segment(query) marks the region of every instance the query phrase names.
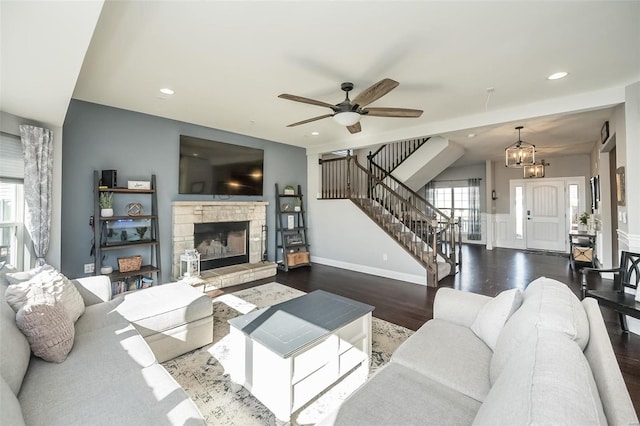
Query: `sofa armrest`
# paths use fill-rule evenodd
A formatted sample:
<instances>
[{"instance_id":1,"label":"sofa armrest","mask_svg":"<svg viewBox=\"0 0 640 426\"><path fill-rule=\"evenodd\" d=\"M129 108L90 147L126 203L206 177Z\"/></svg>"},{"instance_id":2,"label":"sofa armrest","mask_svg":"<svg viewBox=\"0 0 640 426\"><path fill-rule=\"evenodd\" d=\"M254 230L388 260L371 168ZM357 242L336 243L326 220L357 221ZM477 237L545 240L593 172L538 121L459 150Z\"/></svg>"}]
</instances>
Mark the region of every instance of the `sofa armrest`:
<instances>
[{"instance_id":1,"label":"sofa armrest","mask_svg":"<svg viewBox=\"0 0 640 426\"><path fill-rule=\"evenodd\" d=\"M86 307L94 304L105 302L111 300L111 282L108 276L101 275L75 279L71 282L76 286L84 301Z\"/></svg>"},{"instance_id":2,"label":"sofa armrest","mask_svg":"<svg viewBox=\"0 0 640 426\"><path fill-rule=\"evenodd\" d=\"M434 302L434 319L439 319L447 321L467 327L471 327L480 310L486 303L492 299L491 297L473 293L466 292L449 288L442 288L437 291Z\"/></svg>"}]
</instances>

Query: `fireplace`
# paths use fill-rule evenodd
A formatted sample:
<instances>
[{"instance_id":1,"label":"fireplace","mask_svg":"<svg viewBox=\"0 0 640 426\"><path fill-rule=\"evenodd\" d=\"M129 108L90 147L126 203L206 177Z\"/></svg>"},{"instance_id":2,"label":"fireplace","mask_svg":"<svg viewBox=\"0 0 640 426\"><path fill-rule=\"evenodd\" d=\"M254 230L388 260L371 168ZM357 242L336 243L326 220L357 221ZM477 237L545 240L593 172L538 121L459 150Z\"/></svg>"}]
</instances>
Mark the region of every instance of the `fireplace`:
<instances>
[{"instance_id":1,"label":"fireplace","mask_svg":"<svg viewBox=\"0 0 640 426\"><path fill-rule=\"evenodd\" d=\"M194 224L194 247L200 254L201 263L200 261L201 270L207 270L225 266L247 263L249 262L249 221L241 221L239 222L222 222L200 223Z\"/></svg>"},{"instance_id":2,"label":"fireplace","mask_svg":"<svg viewBox=\"0 0 640 426\"><path fill-rule=\"evenodd\" d=\"M244 227L245 237L242 246L247 256L243 262L245 266L261 264L265 250L266 241L263 234L263 230L266 223L266 207L269 203L262 201L176 201L172 202L173 215L172 219L173 247L172 276L175 280L179 279L180 263L180 257L187 249L197 249L207 236L196 238L195 234L200 232L199 225L218 223L248 223L248 228ZM206 271L205 275L217 276L216 269L232 259L242 262L235 256L228 256L219 262L201 263L202 269L209 268L217 268ZM224 243L218 238L218 243L213 244L208 252L214 252L219 243L227 248L227 255L231 250L228 237ZM235 245L238 239L235 233L239 229L232 229L231 245ZM247 277L255 275L246 273ZM248 250L246 245L248 240Z\"/></svg>"}]
</instances>

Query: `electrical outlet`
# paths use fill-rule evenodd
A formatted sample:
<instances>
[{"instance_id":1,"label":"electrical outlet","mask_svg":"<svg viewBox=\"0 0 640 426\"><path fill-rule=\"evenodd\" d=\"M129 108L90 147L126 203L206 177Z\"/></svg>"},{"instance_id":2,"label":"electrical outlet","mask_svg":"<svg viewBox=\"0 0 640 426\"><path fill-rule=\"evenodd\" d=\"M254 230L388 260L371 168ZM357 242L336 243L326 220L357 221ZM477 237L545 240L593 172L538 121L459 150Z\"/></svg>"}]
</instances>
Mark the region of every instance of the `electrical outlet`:
<instances>
[{"instance_id":1,"label":"electrical outlet","mask_svg":"<svg viewBox=\"0 0 640 426\"><path fill-rule=\"evenodd\" d=\"M87 263L89 264L84 264L84 273L93 273L95 269L94 270L95 266L93 263Z\"/></svg>"},{"instance_id":2,"label":"electrical outlet","mask_svg":"<svg viewBox=\"0 0 640 426\"><path fill-rule=\"evenodd\" d=\"M388 259L388 257L386 253L385 252L382 256L383 261L387 261Z\"/></svg>"}]
</instances>

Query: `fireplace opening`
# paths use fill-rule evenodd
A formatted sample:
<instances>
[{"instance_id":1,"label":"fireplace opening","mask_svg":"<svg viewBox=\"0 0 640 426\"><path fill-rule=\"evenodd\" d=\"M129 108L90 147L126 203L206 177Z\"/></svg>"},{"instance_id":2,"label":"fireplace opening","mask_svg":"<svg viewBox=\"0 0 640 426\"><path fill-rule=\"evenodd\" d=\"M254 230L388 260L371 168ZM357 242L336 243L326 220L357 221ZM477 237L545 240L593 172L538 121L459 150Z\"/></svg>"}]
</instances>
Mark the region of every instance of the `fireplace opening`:
<instances>
[{"instance_id":1,"label":"fireplace opening","mask_svg":"<svg viewBox=\"0 0 640 426\"><path fill-rule=\"evenodd\" d=\"M249 263L249 221L243 221L241 222L226 222L198 223L194 224L194 246L201 256L201 270L208 270L238 264Z\"/></svg>"}]
</instances>

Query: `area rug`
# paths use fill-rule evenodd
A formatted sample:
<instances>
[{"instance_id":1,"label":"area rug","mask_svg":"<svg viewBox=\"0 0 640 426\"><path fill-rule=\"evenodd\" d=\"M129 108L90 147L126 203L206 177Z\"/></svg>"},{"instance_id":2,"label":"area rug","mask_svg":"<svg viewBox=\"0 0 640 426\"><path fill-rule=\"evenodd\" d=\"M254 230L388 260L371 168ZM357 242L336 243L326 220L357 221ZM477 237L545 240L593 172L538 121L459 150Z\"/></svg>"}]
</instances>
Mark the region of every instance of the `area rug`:
<instances>
[{"instance_id":1,"label":"area rug","mask_svg":"<svg viewBox=\"0 0 640 426\"><path fill-rule=\"evenodd\" d=\"M213 299L214 315L214 338L212 344L163 363L163 365L193 400L208 423L212 425L246 426L257 425L276 425L276 418L264 405L241 386L232 382L224 369L233 355L228 344L229 327L227 320L249 312L254 309L270 306L305 294L305 293L277 283L271 283L228 294L224 294ZM353 372L293 414L291 420L291 425L301 425L314 424L332 411L360 385L361 379ZM408 329L373 317L372 325L372 355L370 375L388 362L393 351L414 332Z\"/></svg>"}]
</instances>

